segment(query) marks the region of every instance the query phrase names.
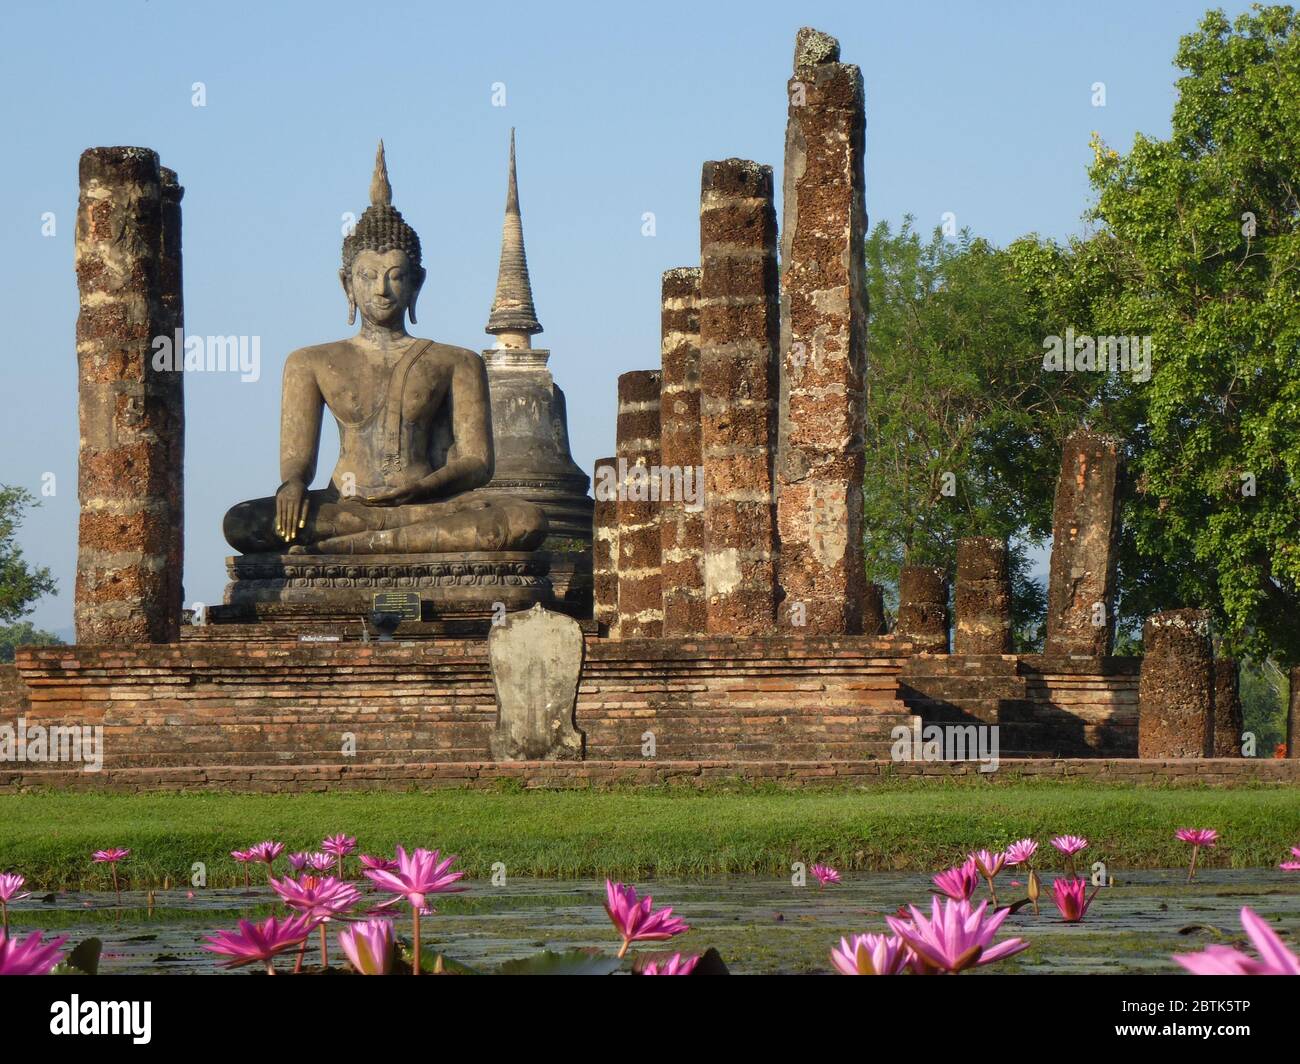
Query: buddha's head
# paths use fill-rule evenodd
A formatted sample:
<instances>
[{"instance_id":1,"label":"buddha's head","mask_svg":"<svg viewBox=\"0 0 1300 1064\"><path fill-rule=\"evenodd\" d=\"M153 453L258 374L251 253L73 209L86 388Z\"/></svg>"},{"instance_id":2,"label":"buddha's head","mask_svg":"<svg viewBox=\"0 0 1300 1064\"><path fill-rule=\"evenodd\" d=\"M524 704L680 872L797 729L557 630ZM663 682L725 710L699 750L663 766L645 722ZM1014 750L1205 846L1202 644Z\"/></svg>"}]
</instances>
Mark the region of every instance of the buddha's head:
<instances>
[{"instance_id":1,"label":"buddha's head","mask_svg":"<svg viewBox=\"0 0 1300 1064\"><path fill-rule=\"evenodd\" d=\"M370 192L371 205L363 213L353 230L344 240L340 278L349 302L349 324L354 323L358 308L366 322L390 328L401 328L405 313L416 324L416 301L427 272L421 266L421 250L418 236L391 204L391 187L388 180L382 140L378 148Z\"/></svg>"}]
</instances>

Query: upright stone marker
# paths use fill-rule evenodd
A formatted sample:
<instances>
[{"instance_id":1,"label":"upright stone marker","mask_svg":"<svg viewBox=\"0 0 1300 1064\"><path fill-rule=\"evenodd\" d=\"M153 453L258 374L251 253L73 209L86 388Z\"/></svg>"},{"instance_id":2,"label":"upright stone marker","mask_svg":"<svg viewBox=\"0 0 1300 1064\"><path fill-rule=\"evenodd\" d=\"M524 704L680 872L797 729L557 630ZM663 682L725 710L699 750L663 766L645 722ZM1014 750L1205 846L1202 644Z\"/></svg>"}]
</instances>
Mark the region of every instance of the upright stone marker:
<instances>
[{"instance_id":1,"label":"upright stone marker","mask_svg":"<svg viewBox=\"0 0 1300 1064\"><path fill-rule=\"evenodd\" d=\"M1011 588L1007 546L1004 540L991 537L968 537L958 542L955 605L954 651L958 654L975 655L1010 654L1012 649L1011 628Z\"/></svg>"},{"instance_id":2,"label":"upright stone marker","mask_svg":"<svg viewBox=\"0 0 1300 1064\"><path fill-rule=\"evenodd\" d=\"M618 542L618 484L617 459L612 457L598 460L594 468L593 479L595 500L593 516L593 617L597 623L605 628L607 634L616 635L618 619L618 577L617 564Z\"/></svg>"},{"instance_id":3,"label":"upright stone marker","mask_svg":"<svg viewBox=\"0 0 1300 1064\"><path fill-rule=\"evenodd\" d=\"M700 377L702 450L705 469L705 540L704 573L708 633L726 635L761 635L774 630L776 605L776 542L773 468L777 425L779 310L777 287L776 228L772 168L736 158L703 165L701 207Z\"/></svg>"},{"instance_id":4,"label":"upright stone marker","mask_svg":"<svg viewBox=\"0 0 1300 1064\"><path fill-rule=\"evenodd\" d=\"M1240 694L1238 661L1231 659L1221 659L1214 662L1214 699L1212 749L1211 756L1218 758L1241 757L1244 727L1243 710Z\"/></svg>"},{"instance_id":5,"label":"upright stone marker","mask_svg":"<svg viewBox=\"0 0 1300 1064\"><path fill-rule=\"evenodd\" d=\"M662 274L661 323L662 380L660 409L662 478L660 511L663 636L700 636L707 630L707 613L704 595L704 526L699 375L700 355L699 316L700 268L677 268Z\"/></svg>"},{"instance_id":6,"label":"upright stone marker","mask_svg":"<svg viewBox=\"0 0 1300 1064\"><path fill-rule=\"evenodd\" d=\"M862 633L868 635L883 635L886 630L883 588L877 583L865 583L862 612Z\"/></svg>"},{"instance_id":7,"label":"upright stone marker","mask_svg":"<svg viewBox=\"0 0 1300 1064\"><path fill-rule=\"evenodd\" d=\"M1096 657L1110 654L1114 627L1114 595L1119 536L1118 478L1120 465L1120 444L1116 439L1079 428L1066 440L1055 500L1049 580L1045 653L1050 656L1084 655Z\"/></svg>"},{"instance_id":8,"label":"upright stone marker","mask_svg":"<svg viewBox=\"0 0 1300 1064\"><path fill-rule=\"evenodd\" d=\"M81 157L75 258L80 298L77 334L80 440L78 496L81 504L75 603L77 641L91 644L177 641L181 616L182 444L184 428L181 375L184 351L175 350L176 331L182 323L179 188L172 174L165 183L156 152L136 146L87 149ZM155 369L155 338L166 338L173 361Z\"/></svg>"},{"instance_id":9,"label":"upright stone marker","mask_svg":"<svg viewBox=\"0 0 1300 1064\"><path fill-rule=\"evenodd\" d=\"M659 524L660 407L661 375L660 371L632 371L618 377L618 409L616 451L623 480L618 505L618 638L659 638L662 634L661 534Z\"/></svg>"},{"instance_id":10,"label":"upright stone marker","mask_svg":"<svg viewBox=\"0 0 1300 1064\"><path fill-rule=\"evenodd\" d=\"M1214 672L1207 611L1183 609L1154 614L1146 620L1143 630L1143 656L1139 685L1139 758L1196 758L1208 756L1213 748Z\"/></svg>"},{"instance_id":11,"label":"upright stone marker","mask_svg":"<svg viewBox=\"0 0 1300 1064\"><path fill-rule=\"evenodd\" d=\"M942 568L922 565L907 565L900 568L899 585L899 608L895 632L899 637L913 642L920 651L946 653L948 649L948 587L946 574Z\"/></svg>"},{"instance_id":12,"label":"upright stone marker","mask_svg":"<svg viewBox=\"0 0 1300 1064\"><path fill-rule=\"evenodd\" d=\"M860 633L865 580L863 549L863 502L867 304L863 252L867 222L864 198L865 110L861 72L856 65L841 63L836 39L805 27L796 36L793 78L789 81L781 241L781 360L777 478L779 581L784 593L780 622L783 629L793 616L802 615L808 633L827 634Z\"/></svg>"},{"instance_id":13,"label":"upright stone marker","mask_svg":"<svg viewBox=\"0 0 1300 1064\"><path fill-rule=\"evenodd\" d=\"M584 739L573 723L577 692L584 656L584 640L580 625L568 616L547 611L539 604L527 611L508 615L503 624L492 627L488 643L489 662L497 699L498 721L489 745L496 760L574 760L583 758Z\"/></svg>"}]
</instances>

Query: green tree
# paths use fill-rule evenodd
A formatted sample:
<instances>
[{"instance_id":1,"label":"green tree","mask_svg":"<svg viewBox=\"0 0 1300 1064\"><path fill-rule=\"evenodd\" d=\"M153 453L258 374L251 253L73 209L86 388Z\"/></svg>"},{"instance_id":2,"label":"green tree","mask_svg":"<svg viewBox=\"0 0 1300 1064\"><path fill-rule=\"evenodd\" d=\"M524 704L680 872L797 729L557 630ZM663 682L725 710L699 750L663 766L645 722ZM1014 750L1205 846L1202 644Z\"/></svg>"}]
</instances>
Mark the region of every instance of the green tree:
<instances>
[{"instance_id":1,"label":"green tree","mask_svg":"<svg viewBox=\"0 0 1300 1064\"><path fill-rule=\"evenodd\" d=\"M957 538L976 535L1005 537L1011 542L1014 614L1018 643L1026 649L1036 641L1045 609L1043 587L1030 578L1029 550L1050 536L1052 507L1063 437L1075 428L1099 391L1098 379L1042 372L1042 345L1049 319L1064 315L1070 253L1030 237L1003 251L965 232L954 242L936 232L924 242L908 217L896 233L884 222L873 228L865 248L870 311L865 497L866 553L869 578L893 589L901 564L953 565Z\"/></svg>"},{"instance_id":2,"label":"green tree","mask_svg":"<svg viewBox=\"0 0 1300 1064\"><path fill-rule=\"evenodd\" d=\"M12 661L14 647L26 643L50 644L60 642L54 635L33 628L30 622L15 623L31 611L36 600L43 595L56 593L55 582L47 568L29 566L16 542L16 533L29 507L38 505L31 494L22 488L0 485L0 661Z\"/></svg>"},{"instance_id":3,"label":"green tree","mask_svg":"<svg viewBox=\"0 0 1300 1064\"><path fill-rule=\"evenodd\" d=\"M1290 6L1256 7L1230 24L1222 12L1212 10L1180 44L1175 63L1182 71L1168 140L1139 136L1126 156L1094 140L1095 219L1103 226L1110 273L1092 301L1099 331L1152 336L1154 372L1144 390L1138 442L1133 449L1134 491L1124 514L1133 551L1124 593L1148 609L1182 604L1212 608L1228 654L1300 664L1300 416L1300 23Z\"/></svg>"}]
</instances>

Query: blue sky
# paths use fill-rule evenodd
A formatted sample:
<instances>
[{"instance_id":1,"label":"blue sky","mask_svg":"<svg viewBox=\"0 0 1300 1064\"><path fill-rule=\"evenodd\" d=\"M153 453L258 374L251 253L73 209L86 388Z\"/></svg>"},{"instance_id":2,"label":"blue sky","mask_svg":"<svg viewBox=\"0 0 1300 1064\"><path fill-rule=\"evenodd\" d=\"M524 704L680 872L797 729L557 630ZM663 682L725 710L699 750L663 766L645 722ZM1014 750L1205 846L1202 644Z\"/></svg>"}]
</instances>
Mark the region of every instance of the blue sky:
<instances>
[{"instance_id":1,"label":"blue sky","mask_svg":"<svg viewBox=\"0 0 1300 1064\"><path fill-rule=\"evenodd\" d=\"M41 602L32 619L50 629L71 625L76 548L77 416L73 252L78 156L85 147L128 143L155 148L184 184L185 301L188 333L261 336L261 380L201 374L187 376L186 601L220 602L227 553L219 521L232 502L272 493L277 485L279 374L289 350L349 334L337 276L343 212L364 209L376 138L385 138L395 204L420 233L429 275L419 306L421 335L479 350L495 281L509 128L517 127L522 210L535 296L556 381L567 392L574 457L585 468L612 449L617 375L658 365L658 289L661 270L697 262L698 187L701 162L736 155L779 166L794 31L811 24L840 38L844 59L863 67L867 100L867 207L873 223L913 214L927 230L951 210L960 224L1001 244L1030 231L1059 238L1081 231L1091 131L1124 151L1137 131L1165 135L1174 96L1173 52L1209 5L1202 0L1092 0L1088 3L906 1L605 4L224 3L101 2L9 5L0 17L0 85L8 161L0 176L0 284L10 339L1 358L0 481L40 491L43 473L55 473L56 492L30 518L19 538L30 560L53 569L61 594ZM323 442L319 487L334 462L333 428ZM204 82L207 106L192 106L193 83ZM1106 106L1093 107L1093 83L1105 83ZM655 236L641 235L644 213L655 214ZM42 236L44 213L55 213L56 234ZM505 84L505 107L492 105L496 83Z\"/></svg>"}]
</instances>

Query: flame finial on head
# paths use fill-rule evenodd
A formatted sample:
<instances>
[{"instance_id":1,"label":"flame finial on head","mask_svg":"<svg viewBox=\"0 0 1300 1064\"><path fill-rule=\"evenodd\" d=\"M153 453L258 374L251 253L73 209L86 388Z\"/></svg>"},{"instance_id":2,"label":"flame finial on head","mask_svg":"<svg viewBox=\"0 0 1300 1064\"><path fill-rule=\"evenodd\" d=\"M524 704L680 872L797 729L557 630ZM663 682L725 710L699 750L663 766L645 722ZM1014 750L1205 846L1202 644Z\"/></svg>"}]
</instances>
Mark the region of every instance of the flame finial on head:
<instances>
[{"instance_id":1,"label":"flame finial on head","mask_svg":"<svg viewBox=\"0 0 1300 1064\"><path fill-rule=\"evenodd\" d=\"M383 141L381 137L378 142L376 154L374 171L370 186L370 202L372 206L391 206L392 200L392 190L388 175Z\"/></svg>"}]
</instances>

